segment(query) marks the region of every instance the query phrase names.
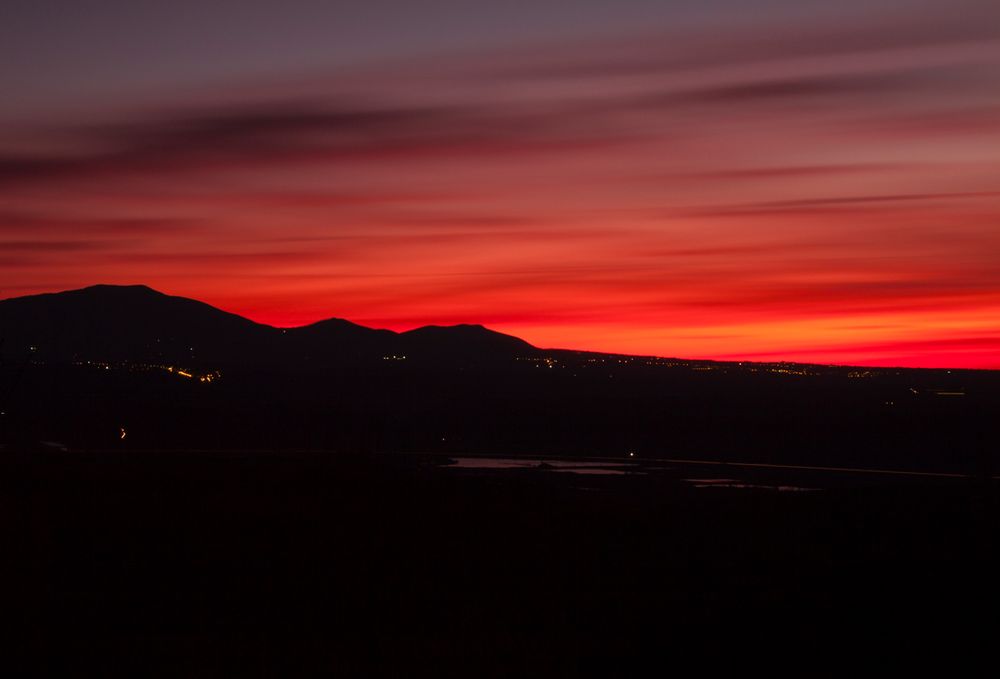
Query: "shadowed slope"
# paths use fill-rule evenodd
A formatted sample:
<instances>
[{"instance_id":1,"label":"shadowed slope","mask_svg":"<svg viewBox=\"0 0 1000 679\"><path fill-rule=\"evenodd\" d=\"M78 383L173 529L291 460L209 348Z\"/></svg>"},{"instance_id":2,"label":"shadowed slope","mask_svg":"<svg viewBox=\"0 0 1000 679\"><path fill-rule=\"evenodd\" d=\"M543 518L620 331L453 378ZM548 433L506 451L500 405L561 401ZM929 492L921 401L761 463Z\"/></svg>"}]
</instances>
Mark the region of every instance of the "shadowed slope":
<instances>
[{"instance_id":1,"label":"shadowed slope","mask_svg":"<svg viewBox=\"0 0 1000 679\"><path fill-rule=\"evenodd\" d=\"M51 362L84 361L119 361L207 365L300 366L336 365L361 359L376 360L388 355L409 355L420 359L439 360L459 357L465 360L507 359L516 354L529 353L534 349L524 341L477 326L427 327L400 334L391 331L371 329L340 319L330 319L299 328L280 329L258 323L191 299L166 295L143 285L131 286L98 285L78 290L0 300L0 337L4 357Z\"/></svg>"}]
</instances>

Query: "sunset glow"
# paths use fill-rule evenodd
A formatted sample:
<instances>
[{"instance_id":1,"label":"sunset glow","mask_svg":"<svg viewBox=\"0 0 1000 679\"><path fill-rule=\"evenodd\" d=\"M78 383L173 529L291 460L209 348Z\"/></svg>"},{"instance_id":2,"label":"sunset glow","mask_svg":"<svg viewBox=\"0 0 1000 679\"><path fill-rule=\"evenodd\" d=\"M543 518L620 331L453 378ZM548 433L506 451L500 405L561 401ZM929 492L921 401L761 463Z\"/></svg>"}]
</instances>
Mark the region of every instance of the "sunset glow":
<instances>
[{"instance_id":1,"label":"sunset glow","mask_svg":"<svg viewBox=\"0 0 1000 679\"><path fill-rule=\"evenodd\" d=\"M185 58L172 69L153 69L147 83L125 77L88 85L87 72L53 68L34 89L4 65L5 91L26 95L0 115L0 298L103 284L145 284L164 292L198 299L264 323L291 327L334 316L399 331L427 324L480 323L540 346L681 357L902 366L1000 368L1000 13L992 3L850 3L838 15L787 12L793 3L774 3L759 17L735 4L729 13L642 17L608 26L595 15L545 35L500 23L496 40L398 42L381 52L307 55L263 69L259 59L226 73L220 69L252 44L222 45L209 75ZM467 19L471 39L487 30Z\"/></svg>"}]
</instances>

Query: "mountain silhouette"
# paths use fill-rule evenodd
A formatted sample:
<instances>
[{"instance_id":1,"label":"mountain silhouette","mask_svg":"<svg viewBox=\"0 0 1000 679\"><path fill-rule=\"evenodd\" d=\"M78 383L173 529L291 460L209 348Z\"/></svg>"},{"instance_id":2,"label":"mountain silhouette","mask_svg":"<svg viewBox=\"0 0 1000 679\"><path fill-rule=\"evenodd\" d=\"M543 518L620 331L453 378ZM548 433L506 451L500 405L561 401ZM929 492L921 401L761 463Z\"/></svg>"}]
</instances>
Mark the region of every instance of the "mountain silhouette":
<instances>
[{"instance_id":1,"label":"mountain silhouette","mask_svg":"<svg viewBox=\"0 0 1000 679\"><path fill-rule=\"evenodd\" d=\"M80 290L0 300L0 444L38 448L37 442L58 442L73 450L120 448L139 450L319 450L349 453L384 451L536 455L540 454L620 456L630 453L717 461L721 451L748 462L967 472L995 469L993 440L1000 397L997 372L889 369L702 362L544 349L477 325L429 326L401 333L372 329L336 318L285 330L261 324L190 299L166 295L144 286L96 286Z\"/></svg>"},{"instance_id":2,"label":"mountain silhouette","mask_svg":"<svg viewBox=\"0 0 1000 679\"><path fill-rule=\"evenodd\" d=\"M81 289L0 300L0 352L9 359L30 359L47 362L96 361L130 361L218 367L236 364L265 367L322 366L392 358L425 361L457 360L486 362L533 354L536 350L523 340L475 325L430 326L401 333L369 328L336 317L297 328L278 328L261 324L192 299L167 295L143 285L125 286L97 285Z\"/></svg>"},{"instance_id":3,"label":"mountain silhouette","mask_svg":"<svg viewBox=\"0 0 1000 679\"><path fill-rule=\"evenodd\" d=\"M489 330L481 325L462 324L453 326L426 326L403 333L399 336L402 349L413 355L435 358L454 357L472 357L478 354L507 357L532 354L534 347L519 338Z\"/></svg>"}]
</instances>

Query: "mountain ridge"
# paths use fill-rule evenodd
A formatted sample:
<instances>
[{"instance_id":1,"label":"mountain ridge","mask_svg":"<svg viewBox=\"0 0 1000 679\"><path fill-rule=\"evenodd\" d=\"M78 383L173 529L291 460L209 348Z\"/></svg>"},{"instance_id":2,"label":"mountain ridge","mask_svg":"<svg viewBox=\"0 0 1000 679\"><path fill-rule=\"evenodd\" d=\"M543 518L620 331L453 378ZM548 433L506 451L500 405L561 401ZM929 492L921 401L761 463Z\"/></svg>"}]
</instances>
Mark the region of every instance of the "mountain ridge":
<instances>
[{"instance_id":1,"label":"mountain ridge","mask_svg":"<svg viewBox=\"0 0 1000 679\"><path fill-rule=\"evenodd\" d=\"M333 317L293 328L280 328L257 322L194 299L162 293L146 285L116 285L100 284L77 289L0 300L0 341L4 341L3 353L11 357L28 356L51 361L100 360L155 361L224 364L336 364L354 360L406 356L438 361L454 357L469 361L489 361L538 351L524 340L474 324L447 326L426 326L403 332L367 327L345 319Z\"/></svg>"},{"instance_id":2,"label":"mountain ridge","mask_svg":"<svg viewBox=\"0 0 1000 679\"><path fill-rule=\"evenodd\" d=\"M747 361L687 358L536 347L521 338L489 329L481 324L427 325L403 331L373 328L335 316L299 326L281 327L261 323L196 299L164 293L144 284L119 285L97 284L81 288L0 299L0 360L29 358L44 361L102 360L196 362L207 366L239 364L264 366L306 364L311 367L363 360L414 358L434 362L457 360L465 363L547 356L584 356L655 360L688 365L734 365L793 366L837 370L889 371L894 370L942 372L946 369L811 363L798 361ZM118 323L130 321L145 328L144 337ZM957 372L996 372L989 369L952 368Z\"/></svg>"},{"instance_id":3,"label":"mountain ridge","mask_svg":"<svg viewBox=\"0 0 1000 679\"><path fill-rule=\"evenodd\" d=\"M167 296L145 287L103 287L0 301L0 442L57 441L75 449L303 449L351 452L381 451L615 455L637 450L686 459L734 450L751 462L865 467L946 469L977 461L998 409L996 372L830 367L785 363L719 362L538 349L519 339L472 324L425 328L398 334L334 319L294 330L264 326L193 300ZM958 461L952 460L957 430L970 432L959 443L970 451Z\"/></svg>"}]
</instances>

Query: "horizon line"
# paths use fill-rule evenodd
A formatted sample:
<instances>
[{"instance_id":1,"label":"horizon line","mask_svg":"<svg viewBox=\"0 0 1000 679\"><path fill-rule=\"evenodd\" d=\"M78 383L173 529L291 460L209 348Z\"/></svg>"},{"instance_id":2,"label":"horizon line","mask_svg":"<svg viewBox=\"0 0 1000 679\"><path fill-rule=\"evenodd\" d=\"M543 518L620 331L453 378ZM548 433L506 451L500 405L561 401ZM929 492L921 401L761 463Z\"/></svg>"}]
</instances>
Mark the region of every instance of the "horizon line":
<instances>
[{"instance_id":1,"label":"horizon line","mask_svg":"<svg viewBox=\"0 0 1000 679\"><path fill-rule=\"evenodd\" d=\"M493 333L509 336L522 341L537 350L595 354L635 358L647 358L678 361L691 363L706 362L728 364L793 365L832 368L852 368L864 370L910 370L980 372L999 372L1000 367L966 367L883 365L810 361L785 359L765 360L758 358L747 358L715 356L685 357L648 353L636 353L555 347L551 346L544 347L535 345L519 336L496 330L481 322L463 322L452 324L428 323L402 330L366 325L341 316L330 316L299 325L279 325L259 321L244 314L228 310L197 298L165 292L145 283L96 283L76 288L33 293L0 298L0 303L13 300L85 291L98 288L140 288L165 297L192 301L207 306L217 311L237 317L257 325L277 330L303 329L329 321L342 321L368 330L388 332L399 335L425 328L479 327Z\"/></svg>"}]
</instances>

